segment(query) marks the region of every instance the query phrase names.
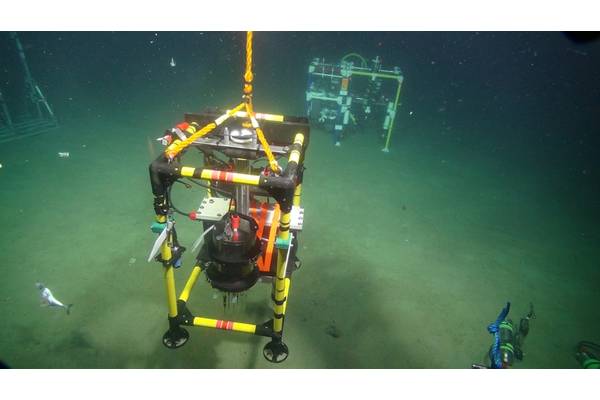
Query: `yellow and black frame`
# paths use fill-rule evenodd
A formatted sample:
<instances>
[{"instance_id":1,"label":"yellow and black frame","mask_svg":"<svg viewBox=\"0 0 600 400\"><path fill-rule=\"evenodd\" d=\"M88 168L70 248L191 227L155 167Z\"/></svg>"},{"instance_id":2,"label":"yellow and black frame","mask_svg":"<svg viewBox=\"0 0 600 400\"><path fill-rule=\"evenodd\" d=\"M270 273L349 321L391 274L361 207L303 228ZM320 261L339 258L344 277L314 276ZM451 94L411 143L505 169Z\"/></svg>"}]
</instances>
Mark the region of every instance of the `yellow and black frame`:
<instances>
[{"instance_id":1,"label":"yellow and black frame","mask_svg":"<svg viewBox=\"0 0 600 400\"><path fill-rule=\"evenodd\" d=\"M195 326L220 329L253 334L271 338L262 351L265 358L272 362L281 362L287 358L289 351L283 340L283 328L292 274L300 265L297 255L298 234L303 225L303 210L300 206L305 153L309 140L309 127L307 118L258 113L254 113L252 101L252 32L248 32L246 44L246 71L244 75L243 103L225 112L213 111L186 114L184 121L165 133L161 139L167 148L149 167L156 219L151 231L159 234L149 258L161 262L163 269L167 298L169 327L163 338L163 345L172 349L182 347L190 337L184 326ZM212 287L226 294L236 295L252 288L258 280L272 283L273 318L261 324L257 324L208 318L193 314L187 307L191 292L202 272ZM192 220L202 222L203 232L195 246L200 246L195 265L182 291L177 298L174 271L182 265L182 254L186 249L178 243L173 210L184 214L173 206L171 198L172 185L185 179L209 189L198 210L186 215ZM200 167L186 166L181 161L186 152L196 150L202 154L204 162Z\"/></svg>"}]
</instances>

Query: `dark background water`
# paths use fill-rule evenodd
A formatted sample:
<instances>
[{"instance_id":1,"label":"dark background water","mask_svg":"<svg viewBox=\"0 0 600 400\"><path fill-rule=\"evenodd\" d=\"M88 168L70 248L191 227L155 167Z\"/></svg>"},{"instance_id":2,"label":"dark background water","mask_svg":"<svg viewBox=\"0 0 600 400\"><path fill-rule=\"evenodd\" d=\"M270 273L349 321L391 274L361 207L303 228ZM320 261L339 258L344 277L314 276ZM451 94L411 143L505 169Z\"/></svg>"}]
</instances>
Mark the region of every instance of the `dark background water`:
<instances>
[{"instance_id":1,"label":"dark background water","mask_svg":"<svg viewBox=\"0 0 600 400\"><path fill-rule=\"evenodd\" d=\"M397 65L405 72L402 112L413 111L422 118L418 121L444 119L451 126L477 129L499 126L508 131L529 129L537 133L543 131L562 140L594 140L593 130L598 127L597 113L600 97L600 42L576 44L557 32L273 32L259 32L255 35L254 52L257 104L267 97L281 99L290 113L302 113L307 66L312 58L321 56L334 62L349 52L357 52L370 59L380 55L385 65ZM215 88L227 99L238 96L243 71L245 34L238 32L22 32L21 36L34 76L43 86L61 118L65 119L107 103L135 107L136 101L146 98L147 104L163 105L165 101L191 108L207 96L215 95ZM6 32L0 35L0 55L3 83L15 85L16 57ZM172 56L177 63L176 69L168 66Z\"/></svg>"},{"instance_id":2,"label":"dark background water","mask_svg":"<svg viewBox=\"0 0 600 400\"><path fill-rule=\"evenodd\" d=\"M307 64L316 56L337 62L346 53L357 52L369 60L379 54L385 66L400 66L405 76L397 124L396 144L417 135L426 135L432 144L449 141L497 163L512 164L532 173L561 175L558 179L579 182L584 191L576 195L590 206L582 218L596 217L600 206L590 185L598 179L598 152L600 125L600 41L583 44L572 42L561 32L256 32L254 43L255 99L258 109L291 114L303 114ZM183 112L200 110L208 105L224 107L233 105L239 99L245 52L245 32L22 32L21 37L34 76L41 84L61 121L83 118L110 119L135 126L137 120L157 115L166 124L157 128L157 133L180 119ZM0 35L0 64L3 88L10 102L21 89L22 81L15 51L6 32ZM168 66L171 56L177 62L175 69Z\"/></svg>"}]
</instances>

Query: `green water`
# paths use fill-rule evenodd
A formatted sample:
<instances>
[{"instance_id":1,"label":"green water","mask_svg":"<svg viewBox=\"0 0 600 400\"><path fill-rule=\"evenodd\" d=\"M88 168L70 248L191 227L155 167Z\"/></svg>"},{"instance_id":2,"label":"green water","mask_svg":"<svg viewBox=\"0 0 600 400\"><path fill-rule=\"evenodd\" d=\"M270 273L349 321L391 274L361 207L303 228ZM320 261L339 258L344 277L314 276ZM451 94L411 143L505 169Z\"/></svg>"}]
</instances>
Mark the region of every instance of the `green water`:
<instances>
[{"instance_id":1,"label":"green water","mask_svg":"<svg viewBox=\"0 0 600 400\"><path fill-rule=\"evenodd\" d=\"M579 339L596 337L599 326L596 261L599 248L585 234L595 228L578 215L577 203L566 206L563 199L548 200L558 177L523 174L521 168L500 166L485 161L485 155L441 137L438 143L420 141L420 134L398 134L391 154L381 154L378 138L366 135L349 137L341 148L333 148L324 132L315 130L307 156L303 203L306 213L299 254L304 266L294 274L286 319L285 338L291 353L283 368L464 368L483 360L492 338L485 330L507 299L513 302L513 319L524 315L533 301L537 314L525 345L526 358L515 366L522 368L578 367L571 349ZM1 359L16 368L151 368L274 367L262 358L263 338L193 327L190 342L176 352L162 347L161 338L166 328L166 305L160 265L144 262L155 237L148 229L154 217L146 167L159 146L149 147L145 135L130 135L125 128L107 120L68 126L26 142L14 142L1 148L3 201L3 272L0 303L4 334L0 340ZM260 323L270 318L269 285L256 286L228 312L203 279L192 294L190 309L198 315ZM46 283L60 300L75 304L69 317L60 309L41 308L34 284L37 280ZM199 233L199 226L179 217L178 228L182 244L190 246ZM182 205L195 206L203 192L175 192ZM188 253L185 266L175 272L180 290L194 260ZM102 137L105 130L124 135L118 146ZM68 159L58 158L57 151L71 151ZM82 128L93 133L82 140Z\"/></svg>"},{"instance_id":2,"label":"green water","mask_svg":"<svg viewBox=\"0 0 600 400\"><path fill-rule=\"evenodd\" d=\"M563 118L550 112L562 104L526 109L505 86L489 87L484 73L450 105L438 102L448 82L420 79L440 73L428 54L405 62L417 67L408 73L390 153L382 153L382 138L370 131L348 135L337 149L328 133L314 126L306 156L302 204L305 214L298 255L304 265L293 276L285 323L284 340L291 352L284 364L269 364L261 353L267 338L192 327L190 341L179 350L165 349L161 340L168 323L161 265L145 262L156 236L149 229L154 217L147 165L163 150L155 140L167 128L180 121L184 111L197 111L206 106L232 106L239 97L237 67L208 73L206 64L191 63L193 68L146 81L136 74L127 86L126 72L115 81L94 80L72 63L61 73L37 65L31 50L35 73L47 78L59 112L60 128L50 133L0 145L0 255L2 270L0 281L0 360L15 368L470 368L472 363L484 363L493 337L485 330L508 300L512 303L510 317L517 322L533 302L537 316L524 345L525 358L514 368L579 368L573 350L578 340L600 341L599 210L595 141L589 138L598 124L584 112ZM257 62L257 111L301 114L306 62L322 49L315 38L294 56L303 62L288 70L267 67L264 58ZM235 306L224 311L222 300L202 277L197 284L188 305L193 314L259 324L271 318L270 285L260 283L245 294ZM61 309L40 307L35 281L44 282L60 301L74 304L70 316ZM180 184L172 191L178 208L195 209L204 194L201 188L186 190ZM201 232L201 225L176 217L180 243L189 248ZM189 250L175 276L180 291L195 261ZM511 100L489 111L476 107L496 91ZM265 33L261 43L267 54L283 47ZM340 34L322 46L331 52L336 40L345 50L348 37ZM363 48L381 40L393 49L392 33L383 39L364 37ZM534 94L541 93L542 80L530 83ZM435 36L412 34L416 43ZM400 53L413 46L398 44ZM111 68L118 74L118 59ZM179 81L193 82L188 89ZM529 79L525 73L514 81ZM65 41L79 37L73 32ZM68 159L57 156L66 150Z\"/></svg>"}]
</instances>

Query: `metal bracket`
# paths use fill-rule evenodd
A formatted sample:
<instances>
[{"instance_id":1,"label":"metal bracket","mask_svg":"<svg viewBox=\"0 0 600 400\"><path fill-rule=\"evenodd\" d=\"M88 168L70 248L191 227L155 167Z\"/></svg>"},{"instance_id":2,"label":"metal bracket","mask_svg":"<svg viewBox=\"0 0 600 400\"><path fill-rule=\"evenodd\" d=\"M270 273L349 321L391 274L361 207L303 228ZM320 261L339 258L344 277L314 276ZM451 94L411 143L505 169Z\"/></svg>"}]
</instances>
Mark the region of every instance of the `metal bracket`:
<instances>
[{"instance_id":1,"label":"metal bracket","mask_svg":"<svg viewBox=\"0 0 600 400\"><path fill-rule=\"evenodd\" d=\"M231 199L222 198L216 197L205 197L202 201L196 213L196 219L208 221L220 221L225 214L229 211Z\"/></svg>"}]
</instances>

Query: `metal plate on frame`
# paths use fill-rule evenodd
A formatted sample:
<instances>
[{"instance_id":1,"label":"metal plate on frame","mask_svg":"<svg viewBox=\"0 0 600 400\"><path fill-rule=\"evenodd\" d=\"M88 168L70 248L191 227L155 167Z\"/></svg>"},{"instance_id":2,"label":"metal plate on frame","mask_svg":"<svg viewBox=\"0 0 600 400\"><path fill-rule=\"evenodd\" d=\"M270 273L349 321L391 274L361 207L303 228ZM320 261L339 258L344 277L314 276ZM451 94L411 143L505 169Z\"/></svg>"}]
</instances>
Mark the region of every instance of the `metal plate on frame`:
<instances>
[{"instance_id":1,"label":"metal plate on frame","mask_svg":"<svg viewBox=\"0 0 600 400\"><path fill-rule=\"evenodd\" d=\"M215 197L205 197L202 201L197 211L197 219L211 221L217 221L221 220L223 216L229 211L230 207L230 199L221 198Z\"/></svg>"}]
</instances>

